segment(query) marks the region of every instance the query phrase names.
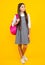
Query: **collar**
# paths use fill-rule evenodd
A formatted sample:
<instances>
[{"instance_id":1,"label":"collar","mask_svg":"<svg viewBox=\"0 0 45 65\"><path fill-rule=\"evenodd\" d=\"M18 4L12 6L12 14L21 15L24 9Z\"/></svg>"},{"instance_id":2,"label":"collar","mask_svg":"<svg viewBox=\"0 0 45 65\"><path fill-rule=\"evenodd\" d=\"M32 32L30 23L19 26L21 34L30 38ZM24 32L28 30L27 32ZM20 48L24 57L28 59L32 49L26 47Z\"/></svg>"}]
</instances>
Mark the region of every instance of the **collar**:
<instances>
[{"instance_id":1,"label":"collar","mask_svg":"<svg viewBox=\"0 0 45 65\"><path fill-rule=\"evenodd\" d=\"M25 16L24 13L20 12L20 16Z\"/></svg>"}]
</instances>

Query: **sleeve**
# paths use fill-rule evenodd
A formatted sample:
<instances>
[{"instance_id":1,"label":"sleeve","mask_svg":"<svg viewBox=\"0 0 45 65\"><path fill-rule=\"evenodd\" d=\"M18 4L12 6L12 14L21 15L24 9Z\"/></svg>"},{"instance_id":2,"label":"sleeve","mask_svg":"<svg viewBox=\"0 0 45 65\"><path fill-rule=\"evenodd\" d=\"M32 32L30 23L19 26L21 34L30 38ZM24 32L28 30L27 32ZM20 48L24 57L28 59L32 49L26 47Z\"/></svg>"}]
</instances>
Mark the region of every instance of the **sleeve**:
<instances>
[{"instance_id":1,"label":"sleeve","mask_svg":"<svg viewBox=\"0 0 45 65\"><path fill-rule=\"evenodd\" d=\"M12 25L13 27L16 21L16 16L15 14L12 22Z\"/></svg>"},{"instance_id":2,"label":"sleeve","mask_svg":"<svg viewBox=\"0 0 45 65\"><path fill-rule=\"evenodd\" d=\"M28 16L28 27L31 28L31 21L29 13Z\"/></svg>"}]
</instances>

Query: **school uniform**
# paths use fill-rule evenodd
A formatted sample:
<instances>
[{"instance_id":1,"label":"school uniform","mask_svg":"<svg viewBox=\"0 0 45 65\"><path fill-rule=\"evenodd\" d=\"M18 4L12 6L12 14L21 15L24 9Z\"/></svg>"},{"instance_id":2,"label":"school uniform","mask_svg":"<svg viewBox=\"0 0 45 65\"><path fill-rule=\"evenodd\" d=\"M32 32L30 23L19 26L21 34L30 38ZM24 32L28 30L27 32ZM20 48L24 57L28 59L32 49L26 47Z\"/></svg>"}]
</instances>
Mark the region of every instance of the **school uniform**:
<instances>
[{"instance_id":1,"label":"school uniform","mask_svg":"<svg viewBox=\"0 0 45 65\"><path fill-rule=\"evenodd\" d=\"M28 29L26 23L25 17L24 13L20 13L21 19L21 30L17 29L16 38L15 43L18 44L26 44L30 43L28 39ZM31 23L29 13L28 16L28 27L31 28ZM13 26L16 21L16 14L13 19L12 26Z\"/></svg>"}]
</instances>

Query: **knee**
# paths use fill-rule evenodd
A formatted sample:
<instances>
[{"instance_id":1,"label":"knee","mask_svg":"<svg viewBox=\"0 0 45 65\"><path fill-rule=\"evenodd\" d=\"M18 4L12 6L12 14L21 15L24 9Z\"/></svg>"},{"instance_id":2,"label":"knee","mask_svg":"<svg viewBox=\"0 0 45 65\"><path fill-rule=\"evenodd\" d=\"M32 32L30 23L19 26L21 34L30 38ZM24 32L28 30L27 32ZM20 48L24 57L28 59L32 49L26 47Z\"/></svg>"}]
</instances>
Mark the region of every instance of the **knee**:
<instances>
[{"instance_id":1,"label":"knee","mask_svg":"<svg viewBox=\"0 0 45 65\"><path fill-rule=\"evenodd\" d=\"M21 48L23 46L20 44L18 44L18 48Z\"/></svg>"},{"instance_id":2,"label":"knee","mask_svg":"<svg viewBox=\"0 0 45 65\"><path fill-rule=\"evenodd\" d=\"M25 50L27 48L27 44L25 44L24 46Z\"/></svg>"}]
</instances>

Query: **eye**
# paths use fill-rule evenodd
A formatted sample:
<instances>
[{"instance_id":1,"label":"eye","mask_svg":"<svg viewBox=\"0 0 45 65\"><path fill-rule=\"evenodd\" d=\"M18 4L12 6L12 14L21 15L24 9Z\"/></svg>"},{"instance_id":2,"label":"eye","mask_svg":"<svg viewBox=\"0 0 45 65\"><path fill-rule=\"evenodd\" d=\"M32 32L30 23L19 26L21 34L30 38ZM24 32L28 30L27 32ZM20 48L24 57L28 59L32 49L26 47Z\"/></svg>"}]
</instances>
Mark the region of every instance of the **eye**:
<instances>
[{"instance_id":1,"label":"eye","mask_svg":"<svg viewBox=\"0 0 45 65\"><path fill-rule=\"evenodd\" d=\"M25 6L23 5L20 7L25 8Z\"/></svg>"},{"instance_id":2,"label":"eye","mask_svg":"<svg viewBox=\"0 0 45 65\"><path fill-rule=\"evenodd\" d=\"M21 7L24 8L24 6Z\"/></svg>"}]
</instances>

